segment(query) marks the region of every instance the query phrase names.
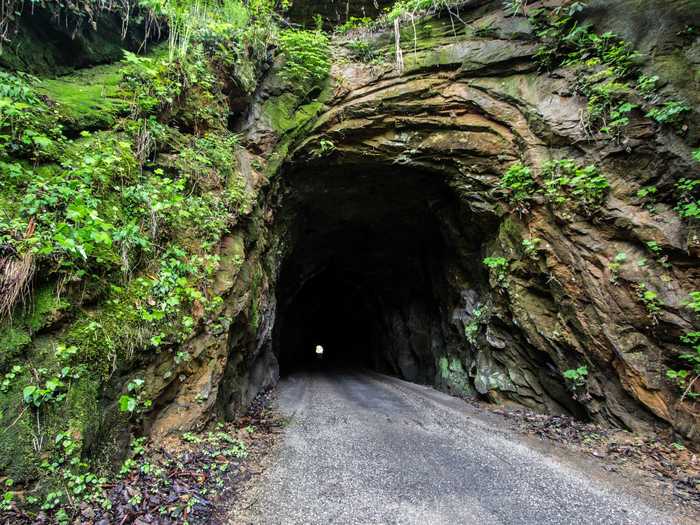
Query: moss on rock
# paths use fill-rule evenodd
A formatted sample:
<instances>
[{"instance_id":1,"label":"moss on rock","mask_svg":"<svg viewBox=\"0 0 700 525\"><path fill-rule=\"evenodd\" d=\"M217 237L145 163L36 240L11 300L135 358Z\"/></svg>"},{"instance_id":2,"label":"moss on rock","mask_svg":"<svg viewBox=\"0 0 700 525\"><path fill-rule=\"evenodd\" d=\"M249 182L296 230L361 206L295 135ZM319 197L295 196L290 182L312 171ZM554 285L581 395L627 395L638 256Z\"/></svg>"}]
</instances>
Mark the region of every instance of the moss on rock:
<instances>
[{"instance_id":1,"label":"moss on rock","mask_svg":"<svg viewBox=\"0 0 700 525\"><path fill-rule=\"evenodd\" d=\"M43 79L38 87L38 91L48 97L52 102L56 103L67 128L78 130L86 130L107 129L113 126L117 115L127 109L127 104L119 95L123 69L122 64L118 63L76 71L70 74L53 79Z\"/></svg>"}]
</instances>

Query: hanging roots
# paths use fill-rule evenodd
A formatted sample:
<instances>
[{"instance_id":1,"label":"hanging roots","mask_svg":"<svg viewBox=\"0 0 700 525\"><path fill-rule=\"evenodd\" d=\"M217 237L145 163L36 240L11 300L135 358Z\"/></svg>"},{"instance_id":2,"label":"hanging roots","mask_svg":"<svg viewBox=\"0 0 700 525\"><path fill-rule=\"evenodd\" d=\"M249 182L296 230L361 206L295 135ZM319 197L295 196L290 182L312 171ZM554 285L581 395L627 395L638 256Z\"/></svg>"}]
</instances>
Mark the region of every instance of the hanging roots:
<instances>
[{"instance_id":1,"label":"hanging roots","mask_svg":"<svg viewBox=\"0 0 700 525\"><path fill-rule=\"evenodd\" d=\"M20 257L12 246L0 246L0 320L10 316L15 305L22 300L28 295L31 281L35 270L34 259L30 253ZM30 237L34 234L35 223L31 220L24 238Z\"/></svg>"}]
</instances>

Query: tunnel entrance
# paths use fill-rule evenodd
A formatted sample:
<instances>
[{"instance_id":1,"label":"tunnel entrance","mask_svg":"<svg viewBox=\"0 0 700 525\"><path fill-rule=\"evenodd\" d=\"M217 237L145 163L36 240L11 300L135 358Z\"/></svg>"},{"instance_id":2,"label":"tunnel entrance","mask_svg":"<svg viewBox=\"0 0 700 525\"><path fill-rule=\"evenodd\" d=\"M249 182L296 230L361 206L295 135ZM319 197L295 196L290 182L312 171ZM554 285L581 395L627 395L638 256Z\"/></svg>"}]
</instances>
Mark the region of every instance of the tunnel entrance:
<instances>
[{"instance_id":1,"label":"tunnel entrance","mask_svg":"<svg viewBox=\"0 0 700 525\"><path fill-rule=\"evenodd\" d=\"M446 218L453 206L452 195L444 181L437 175L391 167L365 166L346 168L334 166L332 170L308 166L286 174L281 206L286 249L277 284L277 315L273 335L273 347L283 376L303 369L320 367L314 351L316 345L324 346L322 368L353 367L371 369L413 381L433 383L436 372L436 356L443 353L449 329L447 325L449 296L447 264L451 257L446 237Z\"/></svg>"}]
</instances>

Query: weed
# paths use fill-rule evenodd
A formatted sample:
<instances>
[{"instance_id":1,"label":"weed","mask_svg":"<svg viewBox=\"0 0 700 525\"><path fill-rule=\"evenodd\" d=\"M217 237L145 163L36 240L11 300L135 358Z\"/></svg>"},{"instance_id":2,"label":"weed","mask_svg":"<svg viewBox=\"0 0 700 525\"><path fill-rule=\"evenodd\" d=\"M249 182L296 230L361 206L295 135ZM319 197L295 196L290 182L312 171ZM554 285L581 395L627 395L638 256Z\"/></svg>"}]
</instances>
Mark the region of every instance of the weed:
<instances>
[{"instance_id":1,"label":"weed","mask_svg":"<svg viewBox=\"0 0 700 525\"><path fill-rule=\"evenodd\" d=\"M641 202L644 208L651 213L655 213L656 209L656 197L658 190L656 186L646 186L641 188L637 191L636 196Z\"/></svg>"},{"instance_id":2,"label":"weed","mask_svg":"<svg viewBox=\"0 0 700 525\"><path fill-rule=\"evenodd\" d=\"M365 63L373 64L381 63L384 58L381 52L373 47L369 42L361 39L350 40L346 45L350 53L350 57L354 60Z\"/></svg>"},{"instance_id":3,"label":"weed","mask_svg":"<svg viewBox=\"0 0 700 525\"><path fill-rule=\"evenodd\" d=\"M656 325L658 322L658 317L662 309L662 304L658 298L658 293L648 288L646 284L640 282L637 286L637 291L638 297L644 306L648 315L652 321L652 325Z\"/></svg>"},{"instance_id":4,"label":"weed","mask_svg":"<svg viewBox=\"0 0 700 525\"><path fill-rule=\"evenodd\" d=\"M650 118L661 124L671 125L677 127L682 123L683 116L690 111L690 107L684 102L673 100L665 101L661 107L653 107L645 114Z\"/></svg>"},{"instance_id":5,"label":"weed","mask_svg":"<svg viewBox=\"0 0 700 525\"><path fill-rule=\"evenodd\" d=\"M592 165L583 167L579 166L572 159L565 159L546 163L543 167L543 174L546 198L553 204L560 207L573 204L574 208L589 216L595 213L604 203L609 187L607 179L601 174L596 166Z\"/></svg>"},{"instance_id":6,"label":"weed","mask_svg":"<svg viewBox=\"0 0 700 525\"><path fill-rule=\"evenodd\" d=\"M676 187L678 198L678 203L675 209L679 213L681 217L688 219L700 219L700 180L683 178L677 183Z\"/></svg>"},{"instance_id":7,"label":"weed","mask_svg":"<svg viewBox=\"0 0 700 525\"><path fill-rule=\"evenodd\" d=\"M485 257L482 262L485 266L489 268L491 274L495 277L496 281L499 286L505 286L508 275L509 261L502 257Z\"/></svg>"},{"instance_id":8,"label":"weed","mask_svg":"<svg viewBox=\"0 0 700 525\"><path fill-rule=\"evenodd\" d=\"M529 207L529 202L533 199L537 189L537 185L530 168L519 162L512 165L502 177L498 186L508 192L510 204L521 212L526 212Z\"/></svg>"},{"instance_id":9,"label":"weed","mask_svg":"<svg viewBox=\"0 0 700 525\"><path fill-rule=\"evenodd\" d=\"M611 273L610 278L610 283L617 285L619 280L619 274L622 267L627 261L627 255L623 252L618 252L614 258L608 265L608 267Z\"/></svg>"},{"instance_id":10,"label":"weed","mask_svg":"<svg viewBox=\"0 0 700 525\"><path fill-rule=\"evenodd\" d=\"M328 77L330 70L330 49L328 37L322 31L313 31L289 29L282 32L280 36L280 45L285 61L282 76L306 92L319 85Z\"/></svg>"},{"instance_id":11,"label":"weed","mask_svg":"<svg viewBox=\"0 0 700 525\"><path fill-rule=\"evenodd\" d=\"M533 238L529 239L523 239L522 246L524 250L524 254L528 257L532 259L537 259L538 252L539 252L542 239L538 238Z\"/></svg>"},{"instance_id":12,"label":"weed","mask_svg":"<svg viewBox=\"0 0 700 525\"><path fill-rule=\"evenodd\" d=\"M563 377L569 381L576 388L580 387L585 386L588 374L588 370L587 366L582 366L575 369L569 369L563 372Z\"/></svg>"},{"instance_id":13,"label":"weed","mask_svg":"<svg viewBox=\"0 0 700 525\"><path fill-rule=\"evenodd\" d=\"M371 27L373 23L372 19L368 17L357 17L351 16L343 24L336 26L335 31L340 34L344 34L361 29L366 29Z\"/></svg>"},{"instance_id":14,"label":"weed","mask_svg":"<svg viewBox=\"0 0 700 525\"><path fill-rule=\"evenodd\" d=\"M466 324L464 329L467 340L473 345L477 345L477 338L483 323L488 315L488 309L480 304L473 309L470 321Z\"/></svg>"}]
</instances>

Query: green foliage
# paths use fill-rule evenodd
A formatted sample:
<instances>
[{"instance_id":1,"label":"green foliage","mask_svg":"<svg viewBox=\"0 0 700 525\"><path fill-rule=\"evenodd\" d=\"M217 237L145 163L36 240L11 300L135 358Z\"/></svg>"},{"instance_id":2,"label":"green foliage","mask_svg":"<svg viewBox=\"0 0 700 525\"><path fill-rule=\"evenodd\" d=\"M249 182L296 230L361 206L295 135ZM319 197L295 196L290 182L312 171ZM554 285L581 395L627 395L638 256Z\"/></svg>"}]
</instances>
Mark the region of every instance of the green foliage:
<instances>
[{"instance_id":1,"label":"green foliage","mask_svg":"<svg viewBox=\"0 0 700 525\"><path fill-rule=\"evenodd\" d=\"M488 267L491 273L495 278L498 285L503 286L506 284L508 275L509 261L502 257L485 257L482 262L487 267Z\"/></svg>"},{"instance_id":2,"label":"green foliage","mask_svg":"<svg viewBox=\"0 0 700 525\"><path fill-rule=\"evenodd\" d=\"M482 325L488 316L488 310L486 306L479 304L472 310L472 317L469 322L465 326L465 336L472 345L477 345L477 337L481 329Z\"/></svg>"},{"instance_id":3,"label":"green foliage","mask_svg":"<svg viewBox=\"0 0 700 525\"><path fill-rule=\"evenodd\" d=\"M371 27L373 23L372 19L368 17L358 17L350 16L347 21L340 25L336 26L335 31L340 34L344 34L361 29L366 29Z\"/></svg>"},{"instance_id":4,"label":"green foliage","mask_svg":"<svg viewBox=\"0 0 700 525\"><path fill-rule=\"evenodd\" d=\"M662 304L658 298L658 293L652 290L648 289L647 285L643 283L639 283L637 286L637 291L638 297L644 306L648 315L652 321L653 324L657 324L659 315L662 310Z\"/></svg>"},{"instance_id":5,"label":"green foliage","mask_svg":"<svg viewBox=\"0 0 700 525\"><path fill-rule=\"evenodd\" d=\"M563 377L569 381L574 388L578 388L582 387L586 385L586 380L589 372L587 366L584 365L575 369L569 369L563 372Z\"/></svg>"},{"instance_id":6,"label":"green foliage","mask_svg":"<svg viewBox=\"0 0 700 525\"><path fill-rule=\"evenodd\" d=\"M4 483L4 485L8 490L3 493L2 499L0 499L0 511L6 511L11 509L15 494L9 489L13 486L14 482L11 478L7 478Z\"/></svg>"},{"instance_id":7,"label":"green foliage","mask_svg":"<svg viewBox=\"0 0 700 525\"><path fill-rule=\"evenodd\" d=\"M232 8L229 17L203 15L189 27L176 28L186 54L159 49L147 56L129 54L109 71L110 118L94 120L101 131L80 131L87 120L74 118L76 105L84 103L79 92L68 92L71 83L60 79L39 82L25 75L0 72L0 246L9 253L28 258L37 268L38 279L27 307L16 306L11 323L0 323L0 422L15 429L0 440L0 469L23 481L36 479L39 462L46 460L40 505L51 522L73 521L84 495L100 495L96 479L82 459L82 435L99 431L99 409L97 405L107 379L133 369L132 360L143 364L143 352L162 352L176 366L191 357L177 345L191 336L199 325L219 318L223 300L212 293L221 237L252 209L254 195L236 163L238 137L228 130L229 101L223 93L235 70L237 82L245 66L247 92L254 91L259 71L256 60L268 57L268 46L275 36L273 8L275 2L264 0L245 2L201 2L202 7ZM146 386L138 380L125 385L113 409L135 419L150 408ZM155 0L146 7L154 12L166 6ZM230 446L230 454L242 454L240 447ZM80 74L90 76L93 67Z\"/></svg>"},{"instance_id":8,"label":"green foliage","mask_svg":"<svg viewBox=\"0 0 700 525\"><path fill-rule=\"evenodd\" d=\"M562 206L573 205L578 210L589 216L593 214L603 205L609 189L609 184L606 178L601 174L596 166L592 165L583 167L579 166L571 159L552 161L545 164L542 169L546 198L556 206Z\"/></svg>"},{"instance_id":9,"label":"green foliage","mask_svg":"<svg viewBox=\"0 0 700 525\"><path fill-rule=\"evenodd\" d=\"M690 107L684 102L673 100L668 100L659 107L654 107L649 110L646 115L661 124L665 124L675 126L679 126L682 122L683 116L690 111Z\"/></svg>"},{"instance_id":10,"label":"green foliage","mask_svg":"<svg viewBox=\"0 0 700 525\"><path fill-rule=\"evenodd\" d=\"M640 74L637 80L637 88L640 93L646 98L654 98L656 95L657 84L659 81L659 77L655 75L653 76L648 76L644 74Z\"/></svg>"},{"instance_id":11,"label":"green foliage","mask_svg":"<svg viewBox=\"0 0 700 525\"><path fill-rule=\"evenodd\" d=\"M503 8L506 13L512 16L526 14L528 0L503 0Z\"/></svg>"},{"instance_id":12,"label":"green foliage","mask_svg":"<svg viewBox=\"0 0 700 525\"><path fill-rule=\"evenodd\" d=\"M617 285L619 280L619 274L622 267L627 261L627 256L625 252L620 252L615 255L612 261L607 265L611 273L610 278L610 282Z\"/></svg>"},{"instance_id":13,"label":"green foliage","mask_svg":"<svg viewBox=\"0 0 700 525\"><path fill-rule=\"evenodd\" d=\"M56 110L49 107L36 93L34 85L38 80L32 76L18 72L16 74L0 71L0 167L4 172L15 173L23 169L18 165L7 165L8 156L37 160L49 158L56 154L63 139L62 128L58 122Z\"/></svg>"},{"instance_id":14,"label":"green foliage","mask_svg":"<svg viewBox=\"0 0 700 525\"><path fill-rule=\"evenodd\" d=\"M499 187L508 191L510 203L521 211L526 211L537 190L537 185L530 168L519 162L512 165L502 177L500 182Z\"/></svg>"},{"instance_id":15,"label":"green foliage","mask_svg":"<svg viewBox=\"0 0 700 525\"><path fill-rule=\"evenodd\" d=\"M413 18L425 13L432 13L451 6L459 2L448 0L397 0L387 12L387 19L392 23L394 20L409 17Z\"/></svg>"},{"instance_id":16,"label":"green foliage","mask_svg":"<svg viewBox=\"0 0 700 525\"><path fill-rule=\"evenodd\" d=\"M40 409L49 403L59 403L65 400L72 381L77 380L84 371L83 367L62 366L58 371L53 372L47 368L33 369L33 383L24 387L22 391L22 398L25 404L36 410ZM13 367L13 374L18 375L24 370L20 367ZM9 388L9 382L6 386Z\"/></svg>"},{"instance_id":17,"label":"green foliage","mask_svg":"<svg viewBox=\"0 0 700 525\"><path fill-rule=\"evenodd\" d=\"M334 151L336 147L332 140L326 139L319 140L319 144L318 148L314 150L313 155L318 158L322 157Z\"/></svg>"},{"instance_id":18,"label":"green foliage","mask_svg":"<svg viewBox=\"0 0 700 525\"><path fill-rule=\"evenodd\" d=\"M152 402L143 398L142 392L144 384L144 380L140 379L134 379L127 384L127 393L119 397L118 404L119 410L122 412L132 414L148 410L151 406Z\"/></svg>"},{"instance_id":19,"label":"green foliage","mask_svg":"<svg viewBox=\"0 0 700 525\"><path fill-rule=\"evenodd\" d=\"M68 521L68 511L72 514L81 502L95 502L101 505L108 504L102 485L106 483L108 479L98 476L89 470L89 465L81 459L82 443L70 432L58 432L54 440L52 455L43 461L41 467L54 478L62 480L60 489L46 494L40 509L47 511L55 511L54 517L60 522L62 515Z\"/></svg>"},{"instance_id":20,"label":"green foliage","mask_svg":"<svg viewBox=\"0 0 700 525\"><path fill-rule=\"evenodd\" d=\"M655 241L647 241L645 244L647 248L654 256L655 260L665 268L670 268L671 265L668 261L668 256L663 253L663 248Z\"/></svg>"},{"instance_id":21,"label":"green foliage","mask_svg":"<svg viewBox=\"0 0 700 525\"><path fill-rule=\"evenodd\" d=\"M637 191L636 196L642 203L645 209L654 214L656 210L655 203L656 205L656 196L658 192L658 188L655 186L646 186L641 188Z\"/></svg>"},{"instance_id":22,"label":"green foliage","mask_svg":"<svg viewBox=\"0 0 700 525\"><path fill-rule=\"evenodd\" d=\"M681 217L688 219L700 219L700 180L683 178L677 183L676 188L678 199L678 203L675 209L679 213Z\"/></svg>"},{"instance_id":23,"label":"green foliage","mask_svg":"<svg viewBox=\"0 0 700 525\"><path fill-rule=\"evenodd\" d=\"M537 238L532 238L530 239L523 239L522 244L524 251L525 256L530 257L528 258L536 259L543 239Z\"/></svg>"},{"instance_id":24,"label":"green foliage","mask_svg":"<svg viewBox=\"0 0 700 525\"><path fill-rule=\"evenodd\" d=\"M354 60L365 63L381 63L384 58L383 54L378 50L373 47L370 43L362 39L356 39L348 42L346 45L350 54L350 57Z\"/></svg>"},{"instance_id":25,"label":"green foliage","mask_svg":"<svg viewBox=\"0 0 700 525\"><path fill-rule=\"evenodd\" d=\"M21 374L23 370L22 366L18 365L14 365L9 372L4 375L2 382L0 382L0 392L7 393L16 378Z\"/></svg>"},{"instance_id":26,"label":"green foliage","mask_svg":"<svg viewBox=\"0 0 700 525\"><path fill-rule=\"evenodd\" d=\"M578 80L577 90L588 99L588 126L594 126L601 131L617 137L628 124L630 112L639 106L634 97L638 94L645 103L646 115L660 123L672 125L678 130L682 130L682 119L690 109L685 103L673 100L662 102L657 90L659 78L642 74L639 67L640 56L629 43L610 32L599 35L594 32L590 24L580 23L574 15L580 9L538 9L533 12L532 21L543 44L535 55L541 67L548 70L561 66L576 67Z\"/></svg>"},{"instance_id":27,"label":"green foliage","mask_svg":"<svg viewBox=\"0 0 700 525\"><path fill-rule=\"evenodd\" d=\"M700 389L697 388L697 382L700 377L700 332L696 331L692 331L681 337L681 342L689 347L689 351L683 353L679 355L679 359L684 362L683 366L670 369L666 372L667 377L675 382L678 386L682 393L681 398L681 402L686 398L694 400L700 398ZM685 306L692 310L696 313L700 313L700 291L695 291L690 293L690 299Z\"/></svg>"},{"instance_id":28,"label":"green foliage","mask_svg":"<svg viewBox=\"0 0 700 525\"><path fill-rule=\"evenodd\" d=\"M694 291L689 294L690 300L685 303L685 306L690 309L696 313L700 313L700 291Z\"/></svg>"},{"instance_id":29,"label":"green foliage","mask_svg":"<svg viewBox=\"0 0 700 525\"><path fill-rule=\"evenodd\" d=\"M292 29L287 29L280 34L280 48L285 59L285 63L282 72L283 77L296 85L303 91L308 91L318 86L328 77L330 70L330 48L328 36L320 31L312 31Z\"/></svg>"}]
</instances>

